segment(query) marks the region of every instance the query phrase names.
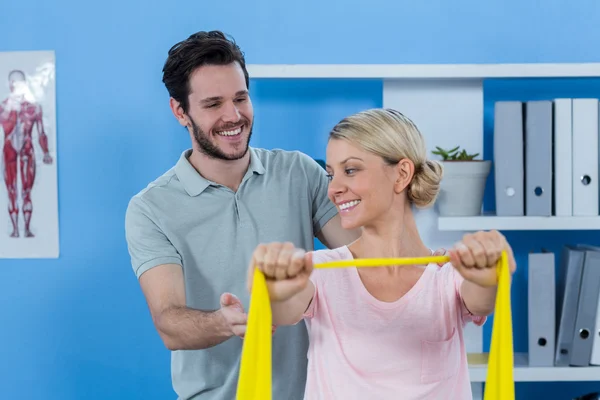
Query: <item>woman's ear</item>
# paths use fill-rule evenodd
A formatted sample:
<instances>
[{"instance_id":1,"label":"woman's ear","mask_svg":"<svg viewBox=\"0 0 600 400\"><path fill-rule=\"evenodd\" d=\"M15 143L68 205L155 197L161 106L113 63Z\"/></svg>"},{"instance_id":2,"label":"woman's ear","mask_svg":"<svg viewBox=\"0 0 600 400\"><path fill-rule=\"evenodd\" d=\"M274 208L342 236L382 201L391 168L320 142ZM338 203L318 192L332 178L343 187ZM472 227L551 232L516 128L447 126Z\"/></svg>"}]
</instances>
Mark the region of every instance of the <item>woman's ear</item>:
<instances>
[{"instance_id":1,"label":"woman's ear","mask_svg":"<svg viewBox=\"0 0 600 400\"><path fill-rule=\"evenodd\" d=\"M397 179L395 183L395 189L396 193L400 193L406 189L409 185L413 178L415 169L412 161L408 159L403 159L398 162L396 166L397 174Z\"/></svg>"}]
</instances>

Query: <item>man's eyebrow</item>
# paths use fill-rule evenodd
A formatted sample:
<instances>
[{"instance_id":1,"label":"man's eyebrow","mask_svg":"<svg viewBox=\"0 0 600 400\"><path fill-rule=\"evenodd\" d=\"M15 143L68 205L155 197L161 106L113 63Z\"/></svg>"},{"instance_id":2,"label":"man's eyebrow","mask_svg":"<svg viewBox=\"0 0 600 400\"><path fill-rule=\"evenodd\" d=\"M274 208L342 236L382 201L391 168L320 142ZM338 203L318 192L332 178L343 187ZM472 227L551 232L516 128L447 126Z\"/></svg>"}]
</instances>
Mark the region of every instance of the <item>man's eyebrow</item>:
<instances>
[{"instance_id":1,"label":"man's eyebrow","mask_svg":"<svg viewBox=\"0 0 600 400\"><path fill-rule=\"evenodd\" d=\"M215 96L213 97L209 97L201 100L201 104L216 102L224 100L222 96ZM236 97L249 94L247 90L242 90L237 92L236 91L235 97Z\"/></svg>"},{"instance_id":2,"label":"man's eyebrow","mask_svg":"<svg viewBox=\"0 0 600 400\"><path fill-rule=\"evenodd\" d=\"M200 101L200 103L209 103L216 102L222 100L222 97L216 96L215 97L211 97L205 98Z\"/></svg>"}]
</instances>

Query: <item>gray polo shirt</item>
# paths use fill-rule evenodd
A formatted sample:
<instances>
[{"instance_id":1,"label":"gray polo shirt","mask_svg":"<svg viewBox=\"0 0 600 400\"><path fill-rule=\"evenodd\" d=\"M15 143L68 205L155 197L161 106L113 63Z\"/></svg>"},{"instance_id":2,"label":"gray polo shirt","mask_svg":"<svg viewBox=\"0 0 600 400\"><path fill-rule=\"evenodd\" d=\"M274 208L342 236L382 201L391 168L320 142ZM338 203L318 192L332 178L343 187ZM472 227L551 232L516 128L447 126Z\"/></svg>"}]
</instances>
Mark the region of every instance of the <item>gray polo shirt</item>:
<instances>
[{"instance_id":1,"label":"gray polo shirt","mask_svg":"<svg viewBox=\"0 0 600 400\"><path fill-rule=\"evenodd\" d=\"M187 160L191 150L184 152L175 166L132 198L126 212L126 234L133 270L138 278L146 271L161 264L171 263L183 265L187 305L194 309L210 310L219 308L219 296L226 291L238 296L247 312L249 304L249 295L246 288L246 271L252 252L259 243L278 241L290 241L298 247L309 250L313 249L315 235L338 212L327 196L328 181L324 170L310 157L297 151L269 150L250 147L250 166L237 192L202 178ZM234 337L210 349L173 351L171 364L173 386L180 399L234 399L237 385L242 343L240 338ZM293 326L279 327L273 338L273 399L302 400L306 377L308 341L305 323Z\"/></svg>"}]
</instances>

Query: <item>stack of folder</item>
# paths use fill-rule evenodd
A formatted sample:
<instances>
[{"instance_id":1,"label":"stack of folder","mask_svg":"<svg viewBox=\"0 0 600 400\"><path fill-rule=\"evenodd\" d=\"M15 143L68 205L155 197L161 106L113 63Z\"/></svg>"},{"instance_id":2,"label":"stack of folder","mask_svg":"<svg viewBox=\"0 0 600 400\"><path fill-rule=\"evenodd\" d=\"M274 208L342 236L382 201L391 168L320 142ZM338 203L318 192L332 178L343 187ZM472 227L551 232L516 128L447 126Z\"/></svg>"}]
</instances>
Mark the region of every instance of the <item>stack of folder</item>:
<instances>
[{"instance_id":1,"label":"stack of folder","mask_svg":"<svg viewBox=\"0 0 600 400\"><path fill-rule=\"evenodd\" d=\"M555 253L542 251L528 254L528 329L529 365L539 367L567 366L582 367L600 364L600 248L586 245L563 246L561 257L558 264L558 274L555 274Z\"/></svg>"},{"instance_id":2,"label":"stack of folder","mask_svg":"<svg viewBox=\"0 0 600 400\"><path fill-rule=\"evenodd\" d=\"M560 98L552 100L526 101L498 101L494 107L494 167L496 216L596 216L600 215L599 200L599 100L595 98Z\"/></svg>"}]
</instances>

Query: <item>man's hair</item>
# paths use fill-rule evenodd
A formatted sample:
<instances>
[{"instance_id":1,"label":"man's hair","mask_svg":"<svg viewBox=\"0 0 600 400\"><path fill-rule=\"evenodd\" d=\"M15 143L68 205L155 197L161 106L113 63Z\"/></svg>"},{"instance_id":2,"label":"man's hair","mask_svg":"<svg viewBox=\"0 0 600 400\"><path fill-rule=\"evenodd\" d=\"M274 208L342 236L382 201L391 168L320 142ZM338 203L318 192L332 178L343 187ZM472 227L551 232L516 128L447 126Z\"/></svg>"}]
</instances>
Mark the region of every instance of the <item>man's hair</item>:
<instances>
[{"instance_id":1,"label":"man's hair","mask_svg":"<svg viewBox=\"0 0 600 400\"><path fill-rule=\"evenodd\" d=\"M191 90L189 79L191 74L198 68L205 65L226 65L237 62L243 70L247 87L249 88L249 77L246 67L244 54L232 38L219 31L201 31L191 35L186 39L176 44L169 50L167 59L163 68L163 81L171 97L178 101L187 114L189 108L188 97Z\"/></svg>"}]
</instances>

